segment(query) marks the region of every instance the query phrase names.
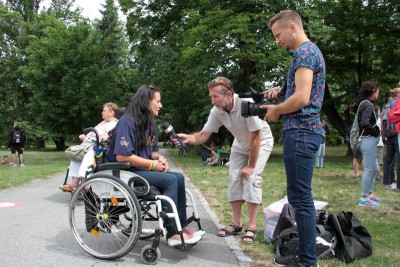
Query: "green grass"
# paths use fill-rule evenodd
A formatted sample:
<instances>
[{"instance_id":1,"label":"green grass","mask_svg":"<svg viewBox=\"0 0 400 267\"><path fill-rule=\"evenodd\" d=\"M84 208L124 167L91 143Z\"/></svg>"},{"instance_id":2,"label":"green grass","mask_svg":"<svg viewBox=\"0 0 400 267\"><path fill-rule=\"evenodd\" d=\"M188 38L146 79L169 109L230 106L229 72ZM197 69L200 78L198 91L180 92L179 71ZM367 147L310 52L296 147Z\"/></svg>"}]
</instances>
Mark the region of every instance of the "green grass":
<instances>
[{"instance_id":1,"label":"green grass","mask_svg":"<svg viewBox=\"0 0 400 267\"><path fill-rule=\"evenodd\" d=\"M400 204L400 194L393 192L385 192L382 183L376 183L374 193L382 198L382 208L359 207L357 202L361 192L361 179L353 178L352 158L345 156L348 147L343 146L339 147L326 147L325 168L315 170L313 178L313 195L314 199L328 202L332 207L329 212L352 211L366 227L372 236L374 248L372 257L357 260L350 265L338 260L320 260L318 265L327 267L340 266L399 266L400 258L399 246L400 242L400 213L393 211L393 207ZM258 217L258 241L250 245L240 243L241 234L237 238L243 251L247 255L252 258L253 266L273 266L274 253L271 245L263 244L263 216L262 209L274 202L283 198L286 194L286 179L282 156L282 146L275 146L265 169L263 176L263 202ZM179 157L169 149L171 156L189 178L202 192L223 223L227 224L231 223L231 208L227 200L227 182L228 170L227 166L213 167L203 167L200 156L193 153L188 153L183 157ZM248 222L247 207L243 206L244 223Z\"/></svg>"},{"instance_id":2,"label":"green grass","mask_svg":"<svg viewBox=\"0 0 400 267\"><path fill-rule=\"evenodd\" d=\"M35 180L48 178L60 173L65 173L69 165L69 161L64 152L50 150L38 151L26 150L24 153L24 160L25 168L17 167L10 167L6 165L0 165L0 171L1 175L0 182L0 190L16 186ZM2 160L4 155L7 155L9 160L12 162L11 152L8 150L0 149L0 156Z\"/></svg>"}]
</instances>

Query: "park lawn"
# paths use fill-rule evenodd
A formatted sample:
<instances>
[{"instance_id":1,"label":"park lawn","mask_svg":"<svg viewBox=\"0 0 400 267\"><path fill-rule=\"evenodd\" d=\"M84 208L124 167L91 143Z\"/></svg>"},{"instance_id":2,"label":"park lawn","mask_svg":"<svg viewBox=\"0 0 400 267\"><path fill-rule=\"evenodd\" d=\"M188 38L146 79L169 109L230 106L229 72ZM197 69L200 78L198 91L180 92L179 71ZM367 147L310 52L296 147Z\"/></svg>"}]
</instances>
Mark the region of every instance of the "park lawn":
<instances>
[{"instance_id":1,"label":"park lawn","mask_svg":"<svg viewBox=\"0 0 400 267\"><path fill-rule=\"evenodd\" d=\"M48 178L61 173L65 173L69 165L69 161L64 152L65 151L45 150L26 150L24 153L24 162L25 168L21 167L10 167L6 165L0 165L0 190L2 190L20 185L35 180ZM4 155L7 155L10 161L12 162L11 152L8 150L0 149L0 155L2 160Z\"/></svg>"},{"instance_id":2,"label":"park lawn","mask_svg":"<svg viewBox=\"0 0 400 267\"><path fill-rule=\"evenodd\" d=\"M357 202L360 195L361 185L361 178L353 178L352 163L352 157L346 156L347 146L326 147L325 165L323 169L315 169L313 179L313 195L314 199L328 202L332 207L329 213L334 213L342 211L352 211L366 227L372 236L374 248L372 256L347 264L338 260L320 260L318 265L322 267L345 266L400 266L400 212L393 211L393 207L400 204L400 194L391 191L385 192L381 182L376 183L374 193L382 198L382 207L378 208L360 207ZM228 166L204 167L196 149L191 148L183 157L179 157L173 150L168 150L170 155L193 184L200 189L212 208L218 215L222 223L227 224L231 223L231 209L227 199L227 182ZM263 226L263 216L262 209L272 203L285 197L286 193L286 179L282 156L282 146L275 146L263 174L263 202L258 217L258 234L257 241L252 245L240 243L241 235L236 237L243 252L252 258L252 266L274 266L273 262L274 256L272 245L261 243L264 237ZM248 222L247 208L243 206L244 223Z\"/></svg>"}]
</instances>

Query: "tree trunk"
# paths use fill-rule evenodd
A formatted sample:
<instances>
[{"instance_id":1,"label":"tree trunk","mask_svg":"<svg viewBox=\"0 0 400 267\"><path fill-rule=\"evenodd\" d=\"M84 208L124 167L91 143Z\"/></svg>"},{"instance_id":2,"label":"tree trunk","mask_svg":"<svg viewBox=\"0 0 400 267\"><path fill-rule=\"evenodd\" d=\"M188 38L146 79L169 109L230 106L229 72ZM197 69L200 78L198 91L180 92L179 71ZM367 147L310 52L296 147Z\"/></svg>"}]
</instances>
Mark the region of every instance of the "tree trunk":
<instances>
[{"instance_id":1,"label":"tree trunk","mask_svg":"<svg viewBox=\"0 0 400 267\"><path fill-rule=\"evenodd\" d=\"M60 150L61 151L66 149L65 142L65 140L63 136L59 137L57 140L57 138L53 138L53 140L56 146L56 150Z\"/></svg>"},{"instance_id":2,"label":"tree trunk","mask_svg":"<svg viewBox=\"0 0 400 267\"><path fill-rule=\"evenodd\" d=\"M45 140L42 138L37 138L35 142L35 145L36 149L45 149Z\"/></svg>"},{"instance_id":3,"label":"tree trunk","mask_svg":"<svg viewBox=\"0 0 400 267\"><path fill-rule=\"evenodd\" d=\"M339 133L344 139L348 146L348 150L346 154L347 155L351 155L352 151L350 145L348 141L349 129L351 125L350 115L348 110L346 110L345 115L345 119L342 118L337 111L334 104L334 100L332 98L327 84L326 84L323 103L322 109L325 114L326 114L329 121L332 125Z\"/></svg>"}]
</instances>

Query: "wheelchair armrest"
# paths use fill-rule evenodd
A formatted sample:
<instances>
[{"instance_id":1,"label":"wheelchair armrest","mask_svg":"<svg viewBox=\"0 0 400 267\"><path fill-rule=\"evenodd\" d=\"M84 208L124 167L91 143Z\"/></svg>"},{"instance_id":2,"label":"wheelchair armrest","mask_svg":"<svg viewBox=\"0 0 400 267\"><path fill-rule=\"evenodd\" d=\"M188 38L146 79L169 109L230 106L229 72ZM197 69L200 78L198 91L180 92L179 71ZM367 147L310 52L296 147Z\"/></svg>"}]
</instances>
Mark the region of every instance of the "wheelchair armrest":
<instances>
[{"instance_id":1,"label":"wheelchair armrest","mask_svg":"<svg viewBox=\"0 0 400 267\"><path fill-rule=\"evenodd\" d=\"M127 162L110 162L106 163L102 163L97 166L98 171L111 170L116 170L114 169L121 170L126 170L131 168L131 165Z\"/></svg>"}]
</instances>

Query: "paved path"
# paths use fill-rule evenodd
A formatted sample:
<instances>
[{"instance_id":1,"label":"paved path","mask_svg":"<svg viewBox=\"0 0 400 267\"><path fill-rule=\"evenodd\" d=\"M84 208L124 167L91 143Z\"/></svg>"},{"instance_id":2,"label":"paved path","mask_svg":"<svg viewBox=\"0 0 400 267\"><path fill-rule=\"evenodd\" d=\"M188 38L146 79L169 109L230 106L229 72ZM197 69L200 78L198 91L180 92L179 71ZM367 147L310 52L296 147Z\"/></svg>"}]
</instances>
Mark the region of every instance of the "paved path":
<instances>
[{"instance_id":1,"label":"paved path","mask_svg":"<svg viewBox=\"0 0 400 267\"><path fill-rule=\"evenodd\" d=\"M0 208L0 247L1 255L0 266L107 266L148 266L141 262L140 252L143 247L151 241L138 241L131 253L116 261L105 261L96 259L84 252L76 242L69 227L68 218L68 211L70 194L61 191L57 188L64 181L64 173L49 179L35 181L29 184L0 192L0 202L17 202L15 207ZM239 266L246 267L251 265L250 259L241 252L233 237L222 238L217 236L218 229L222 226L199 191L190 187L190 181L187 180L187 187L191 188L195 196L201 219L202 227L208 232L199 243L187 252L181 250L168 247L164 237L160 243L161 259L156 266L185 266L198 267L216 266L220 267L229 266ZM172 164L172 169L177 170L176 166ZM29 165L25 170L29 171Z\"/></svg>"}]
</instances>

